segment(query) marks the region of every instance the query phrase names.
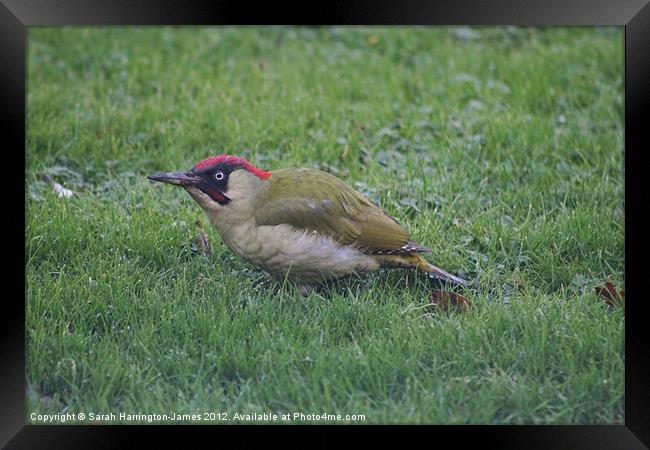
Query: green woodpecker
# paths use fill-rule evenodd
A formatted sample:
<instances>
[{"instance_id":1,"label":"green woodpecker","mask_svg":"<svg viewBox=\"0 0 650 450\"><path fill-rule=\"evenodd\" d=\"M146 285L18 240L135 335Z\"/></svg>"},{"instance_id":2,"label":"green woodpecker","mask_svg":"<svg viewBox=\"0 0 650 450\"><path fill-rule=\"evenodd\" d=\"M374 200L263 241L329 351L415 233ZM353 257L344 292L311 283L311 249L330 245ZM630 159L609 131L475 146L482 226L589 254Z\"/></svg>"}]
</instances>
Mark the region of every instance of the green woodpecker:
<instances>
[{"instance_id":1,"label":"green woodpecker","mask_svg":"<svg viewBox=\"0 0 650 450\"><path fill-rule=\"evenodd\" d=\"M338 178L323 171L307 168L286 168L268 172L257 168L243 158L222 154L205 159L186 172L155 173L147 178L183 187L202 208L228 248L241 258L276 277L289 279L302 285L312 285L330 279L374 271L380 268L419 268L438 278L454 284L465 285L465 281L431 264L418 254L432 250L413 241L406 230L386 212Z\"/></svg>"}]
</instances>

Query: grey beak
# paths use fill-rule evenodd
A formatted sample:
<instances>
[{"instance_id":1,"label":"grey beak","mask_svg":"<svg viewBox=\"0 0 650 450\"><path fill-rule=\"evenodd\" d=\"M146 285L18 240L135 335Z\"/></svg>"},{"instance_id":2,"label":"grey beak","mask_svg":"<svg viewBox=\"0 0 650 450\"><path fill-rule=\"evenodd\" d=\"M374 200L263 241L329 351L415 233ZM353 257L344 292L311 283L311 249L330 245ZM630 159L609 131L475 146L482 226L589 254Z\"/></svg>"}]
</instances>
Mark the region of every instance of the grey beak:
<instances>
[{"instance_id":1,"label":"grey beak","mask_svg":"<svg viewBox=\"0 0 650 450\"><path fill-rule=\"evenodd\" d=\"M182 186L190 186L195 184L200 180L194 177L187 173L181 172L174 172L164 173L160 172L146 177L151 180Z\"/></svg>"}]
</instances>

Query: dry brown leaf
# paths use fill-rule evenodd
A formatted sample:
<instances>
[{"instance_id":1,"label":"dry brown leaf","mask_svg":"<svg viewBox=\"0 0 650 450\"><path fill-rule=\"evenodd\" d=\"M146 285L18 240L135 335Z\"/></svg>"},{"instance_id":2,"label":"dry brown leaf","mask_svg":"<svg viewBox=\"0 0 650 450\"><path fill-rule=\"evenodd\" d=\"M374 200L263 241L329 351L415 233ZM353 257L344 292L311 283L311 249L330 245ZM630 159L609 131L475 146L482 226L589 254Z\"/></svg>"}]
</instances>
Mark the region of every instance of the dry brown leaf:
<instances>
[{"instance_id":1,"label":"dry brown leaf","mask_svg":"<svg viewBox=\"0 0 650 450\"><path fill-rule=\"evenodd\" d=\"M449 291L433 290L430 299L430 304L443 311L453 310L458 311L465 310L471 307L471 304L467 298L459 294Z\"/></svg>"},{"instance_id":2,"label":"dry brown leaf","mask_svg":"<svg viewBox=\"0 0 650 450\"><path fill-rule=\"evenodd\" d=\"M613 308L620 306L624 308L624 304L625 290L617 290L613 283L609 282L606 282L604 287L602 286L598 286L594 287L596 294L603 297L605 303L608 307Z\"/></svg>"}]
</instances>

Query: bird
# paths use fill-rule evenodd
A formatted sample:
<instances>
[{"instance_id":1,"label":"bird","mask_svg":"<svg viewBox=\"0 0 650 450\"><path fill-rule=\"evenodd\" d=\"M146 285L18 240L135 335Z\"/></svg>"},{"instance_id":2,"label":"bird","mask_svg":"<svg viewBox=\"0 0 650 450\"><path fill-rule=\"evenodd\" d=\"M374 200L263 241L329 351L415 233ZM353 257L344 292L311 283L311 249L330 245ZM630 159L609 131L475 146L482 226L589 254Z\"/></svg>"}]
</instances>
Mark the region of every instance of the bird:
<instances>
[{"instance_id":1,"label":"bird","mask_svg":"<svg viewBox=\"0 0 650 450\"><path fill-rule=\"evenodd\" d=\"M383 209L340 179L329 173L314 168L284 168L268 171L256 167L244 158L226 154L220 154L206 158L195 165L188 171L160 172L149 175L148 179L181 187L199 204L227 247L240 258L279 279L287 279L306 289L333 280L373 272L381 268L399 268L420 269L441 281L465 287L468 282L428 262L421 254L430 253L431 249L415 242L403 226Z\"/></svg>"}]
</instances>

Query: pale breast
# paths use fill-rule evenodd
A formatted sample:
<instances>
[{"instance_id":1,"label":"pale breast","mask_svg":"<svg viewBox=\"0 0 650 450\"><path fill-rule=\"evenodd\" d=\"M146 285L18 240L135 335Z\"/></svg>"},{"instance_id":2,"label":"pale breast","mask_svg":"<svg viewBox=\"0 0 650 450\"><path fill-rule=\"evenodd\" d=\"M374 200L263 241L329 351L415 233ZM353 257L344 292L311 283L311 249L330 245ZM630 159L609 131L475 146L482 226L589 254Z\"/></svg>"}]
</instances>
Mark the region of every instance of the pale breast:
<instances>
[{"instance_id":1,"label":"pale breast","mask_svg":"<svg viewBox=\"0 0 650 450\"><path fill-rule=\"evenodd\" d=\"M311 282L334 278L338 278L355 273L369 272L379 269L375 258L364 254L352 246L341 245L329 237L313 232L296 229L286 224L267 226L254 226L250 224L241 226L229 233L230 239L224 241L231 250L243 259L279 278L286 277L294 281Z\"/></svg>"}]
</instances>

